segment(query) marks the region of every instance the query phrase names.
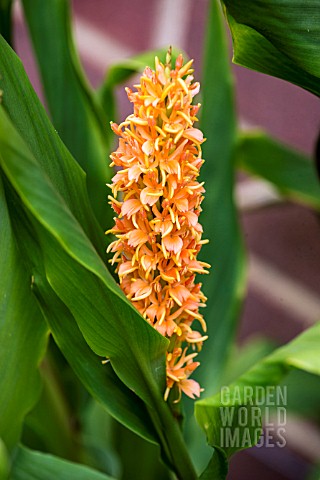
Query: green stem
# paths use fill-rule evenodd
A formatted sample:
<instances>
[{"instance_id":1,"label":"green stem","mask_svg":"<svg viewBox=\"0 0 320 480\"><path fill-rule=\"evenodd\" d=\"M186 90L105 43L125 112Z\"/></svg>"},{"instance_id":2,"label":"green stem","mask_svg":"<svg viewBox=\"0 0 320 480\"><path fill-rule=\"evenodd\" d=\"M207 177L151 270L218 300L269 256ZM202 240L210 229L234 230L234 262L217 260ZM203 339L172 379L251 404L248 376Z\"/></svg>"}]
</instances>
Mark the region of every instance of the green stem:
<instances>
[{"instance_id":1,"label":"green stem","mask_svg":"<svg viewBox=\"0 0 320 480\"><path fill-rule=\"evenodd\" d=\"M172 415L168 405L161 399L157 397L156 402L158 409L156 410L148 407L149 413L157 430L164 452L177 476L179 480L196 480L198 477L188 452L180 430L178 424Z\"/></svg>"}]
</instances>

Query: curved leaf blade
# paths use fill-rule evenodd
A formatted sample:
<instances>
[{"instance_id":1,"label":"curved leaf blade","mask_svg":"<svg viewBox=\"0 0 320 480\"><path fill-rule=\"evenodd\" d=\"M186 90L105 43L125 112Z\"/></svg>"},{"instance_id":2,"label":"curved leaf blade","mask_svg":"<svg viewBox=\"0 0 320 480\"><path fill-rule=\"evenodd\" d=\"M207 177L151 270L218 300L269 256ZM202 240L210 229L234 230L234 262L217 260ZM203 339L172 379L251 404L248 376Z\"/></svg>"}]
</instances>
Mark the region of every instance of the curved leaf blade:
<instances>
[{"instance_id":1,"label":"curved leaf blade","mask_svg":"<svg viewBox=\"0 0 320 480\"><path fill-rule=\"evenodd\" d=\"M126 382L140 394L146 401L150 400L150 393L141 379L142 372L155 382L151 371L154 366L150 365L153 359L158 369L163 362L163 355L168 342L146 322L121 292L73 216L46 176L29 153L27 147L11 125L2 108L0 108L0 122L1 165L13 186L21 198L24 204L42 226L39 230L43 236L43 251L47 268L51 270L51 284L57 282L60 296L67 305L71 303L71 310L75 315L89 344L97 354L115 359L129 356L131 367L131 375L126 372ZM101 290L101 297L93 300ZM86 320L92 316L92 325ZM140 366L136 359L144 360ZM160 369L164 375L164 368Z\"/></svg>"},{"instance_id":2,"label":"curved leaf blade","mask_svg":"<svg viewBox=\"0 0 320 480\"><path fill-rule=\"evenodd\" d=\"M318 210L320 209L320 185L317 177L315 168L311 160L294 150L272 139L262 132L256 131L254 132L240 134L237 146L236 155L236 160L239 167L252 175L257 176L271 183L284 196Z\"/></svg>"},{"instance_id":3,"label":"curved leaf blade","mask_svg":"<svg viewBox=\"0 0 320 480\"><path fill-rule=\"evenodd\" d=\"M101 224L106 227L112 223L112 211L107 202L106 183L110 182L112 172L109 168L107 159L109 146L107 132L108 128L105 115L96 101L95 96L86 79L77 54L72 36L71 26L70 3L66 0L23 0L23 6L38 62L47 101L54 125L65 144L87 174L87 182L90 199L94 210Z\"/></svg>"},{"instance_id":4,"label":"curved leaf blade","mask_svg":"<svg viewBox=\"0 0 320 480\"><path fill-rule=\"evenodd\" d=\"M257 387L262 388L277 385L293 367L320 376L320 358L319 354L320 344L320 322L304 332L286 345L276 350L251 368L234 382L229 385L228 392L228 402L221 399L221 392L209 398L196 402L195 412L197 420L206 433L209 444L223 452L224 461L237 451L252 446L258 442L261 432L261 424L257 425L256 409L257 395L261 394ZM232 424L228 426L233 434L236 430L240 433L239 437L243 438L244 430L249 428L250 432L245 445L241 442L237 445L226 446L223 438L224 426L220 408L227 409L233 412ZM245 426L238 420L237 411L241 408L245 408L248 415L248 421ZM251 396L246 394L246 387L251 387ZM221 462L221 458L216 457L216 462Z\"/></svg>"},{"instance_id":5,"label":"curved leaf blade","mask_svg":"<svg viewBox=\"0 0 320 480\"><path fill-rule=\"evenodd\" d=\"M224 0L226 7L237 23L249 26L255 30L263 36L283 54L293 61L298 67L316 77L320 77L320 63L319 52L320 30L320 12L318 0L261 0L258 2L253 2L249 0Z\"/></svg>"},{"instance_id":6,"label":"curved leaf blade","mask_svg":"<svg viewBox=\"0 0 320 480\"><path fill-rule=\"evenodd\" d=\"M14 458L11 473L11 478L14 480L55 480L58 478L61 480L114 480L113 478L89 467L61 459L61 458L28 449L24 447L19 447Z\"/></svg>"},{"instance_id":7,"label":"curved leaf blade","mask_svg":"<svg viewBox=\"0 0 320 480\"><path fill-rule=\"evenodd\" d=\"M11 200L8 206L13 229L15 234L24 239L19 244L19 254L24 260L26 270L32 274L34 279L32 291L37 300L43 315L49 326L56 343L72 368L90 394L105 407L109 413L121 423L152 443L159 442L159 440L144 403L129 389L121 382L114 372L110 363L103 365L98 357L88 346L72 314L51 288L47 280L43 265L43 257L38 240L32 227L32 221L22 206L21 202L11 189Z\"/></svg>"},{"instance_id":8,"label":"curved leaf blade","mask_svg":"<svg viewBox=\"0 0 320 480\"><path fill-rule=\"evenodd\" d=\"M100 360L87 345L72 315L50 287L44 278L36 280L36 295L41 305L43 313L49 324L53 337L72 368L91 395L102 404L113 417L142 437L154 443L159 441L144 404L136 395L123 384L115 374L110 363L104 366Z\"/></svg>"},{"instance_id":9,"label":"curved leaf blade","mask_svg":"<svg viewBox=\"0 0 320 480\"><path fill-rule=\"evenodd\" d=\"M46 324L31 292L32 279L24 269L17 247L19 240L14 237L11 226L2 181L0 176L1 255L0 260L0 348L0 435L6 444L8 448L12 448L19 439L24 418L36 402L41 390L41 383L38 368L45 352L47 342L48 332Z\"/></svg>"},{"instance_id":10,"label":"curved leaf blade","mask_svg":"<svg viewBox=\"0 0 320 480\"><path fill-rule=\"evenodd\" d=\"M50 122L45 111L31 85L20 60L0 35L0 88L4 91L1 104L7 113L10 119L39 164L45 171L50 180L77 219L97 250L102 254L104 243L104 236L95 219L89 202L84 172L68 151Z\"/></svg>"},{"instance_id":11,"label":"curved leaf blade","mask_svg":"<svg viewBox=\"0 0 320 480\"><path fill-rule=\"evenodd\" d=\"M319 76L312 70L305 69L304 66L297 63L296 58L288 56L285 51L280 48L278 40L270 39L268 35L265 35L265 28L260 28L254 23L247 23L246 19L242 24L242 15L239 16L239 5L241 1L238 2L226 1L228 21L232 36L234 52L233 62L244 67L264 73L288 81L305 89L316 95L320 96ZM271 15L265 14L261 21L267 20L266 23L277 17L277 11L275 10L275 14ZM254 5L250 1L250 7L245 7L246 17L250 19L251 7ZM281 33L289 30L289 27L285 27L286 23L284 22L281 29ZM295 32L297 36L294 45L299 44L300 40L299 33ZM265 6L269 1L259 2ZM297 9L297 15L300 16L301 10ZM277 5L273 6L276 10ZM280 2L273 2L276 4Z\"/></svg>"}]
</instances>

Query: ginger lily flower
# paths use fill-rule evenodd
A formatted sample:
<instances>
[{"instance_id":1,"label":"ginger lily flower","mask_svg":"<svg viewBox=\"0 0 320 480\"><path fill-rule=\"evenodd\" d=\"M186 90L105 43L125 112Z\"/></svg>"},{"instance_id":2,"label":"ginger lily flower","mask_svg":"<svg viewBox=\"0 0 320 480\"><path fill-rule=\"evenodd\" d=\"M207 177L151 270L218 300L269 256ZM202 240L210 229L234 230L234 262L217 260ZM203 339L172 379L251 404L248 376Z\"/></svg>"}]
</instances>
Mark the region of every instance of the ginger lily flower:
<instances>
[{"instance_id":1,"label":"ginger lily flower","mask_svg":"<svg viewBox=\"0 0 320 480\"><path fill-rule=\"evenodd\" d=\"M178 393L176 401L180 400L182 391L191 398L199 397L202 390L197 382L188 378L199 365L194 359L207 337L192 328L197 322L206 332L206 324L198 309L205 306L206 299L201 291L201 284L195 282L196 273L207 273L208 264L197 260L197 255L205 241L201 239L202 228L198 221L204 192L203 183L198 182L199 171L203 162L201 148L204 139L201 131L193 127L200 104L192 105L193 98L199 91L199 82L193 82L192 60L184 65L180 54L173 69L169 52L164 66L156 57L154 71L147 67L142 76L139 85L135 85L136 91L126 88L129 100L133 103L134 112L120 125L111 122L111 128L120 137L118 149L111 155L111 166L117 166L118 170L110 186L113 196L109 196L111 206L117 214L114 227L106 233L113 233L117 239L109 245L108 250L114 253L111 263L117 263L116 269L122 290L148 322L163 335L171 340L167 358L167 388L164 395L166 401L173 386ZM187 353L190 346L193 352Z\"/></svg>"}]
</instances>

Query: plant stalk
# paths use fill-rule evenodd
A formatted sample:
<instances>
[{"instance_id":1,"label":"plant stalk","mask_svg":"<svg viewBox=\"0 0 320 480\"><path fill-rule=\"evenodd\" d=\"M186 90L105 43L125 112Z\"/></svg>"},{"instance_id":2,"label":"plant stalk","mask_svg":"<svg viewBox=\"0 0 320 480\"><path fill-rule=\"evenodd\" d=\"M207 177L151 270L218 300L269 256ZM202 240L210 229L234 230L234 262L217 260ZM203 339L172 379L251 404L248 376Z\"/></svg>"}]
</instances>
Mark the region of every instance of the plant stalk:
<instances>
[{"instance_id":1,"label":"plant stalk","mask_svg":"<svg viewBox=\"0 0 320 480\"><path fill-rule=\"evenodd\" d=\"M162 398L157 398L156 403L158 407L158 411L147 406L151 418L157 431L165 455L169 461L172 469L173 469L179 480L196 480L198 477L185 444L181 431L175 418L173 417L168 405L164 402Z\"/></svg>"}]
</instances>

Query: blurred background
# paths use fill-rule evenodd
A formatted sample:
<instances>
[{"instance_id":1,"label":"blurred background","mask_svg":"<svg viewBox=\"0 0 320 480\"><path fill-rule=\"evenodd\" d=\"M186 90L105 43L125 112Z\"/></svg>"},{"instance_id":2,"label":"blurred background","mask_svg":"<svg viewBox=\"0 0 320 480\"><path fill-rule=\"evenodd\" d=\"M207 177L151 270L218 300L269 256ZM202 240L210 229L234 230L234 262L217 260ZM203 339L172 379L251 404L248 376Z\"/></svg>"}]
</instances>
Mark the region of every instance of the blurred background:
<instances>
[{"instance_id":1,"label":"blurred background","mask_svg":"<svg viewBox=\"0 0 320 480\"><path fill-rule=\"evenodd\" d=\"M320 285L319 278L320 256L320 221L316 214L308 209L282 200L268 183L240 174L236 193L249 261L248 293L243 310L238 332L239 346L256 336L266 337L278 345L288 341L320 318ZM208 0L121 0L117 2L106 0L72 0L76 42L83 66L92 85L98 88L108 67L113 63L145 50L172 45L185 51L194 61L196 79L200 81L205 27L208 10ZM233 65L238 117L242 129L260 127L276 138L313 157L320 125L320 107L317 98L311 94L286 82ZM286 435L287 446L283 448L255 448L237 454L232 461L228 480L256 480L259 474L259 479L296 480L320 478L313 473L313 467L320 459L320 403L316 412L310 420L292 414L287 420ZM15 22L14 33L16 49L39 96L43 98L34 58L18 0L15 4ZM119 106L119 119L129 114L131 108L121 87L118 93ZM233 55L230 47L230 62Z\"/></svg>"}]
</instances>

